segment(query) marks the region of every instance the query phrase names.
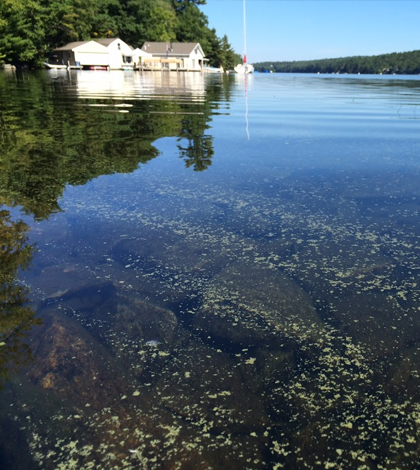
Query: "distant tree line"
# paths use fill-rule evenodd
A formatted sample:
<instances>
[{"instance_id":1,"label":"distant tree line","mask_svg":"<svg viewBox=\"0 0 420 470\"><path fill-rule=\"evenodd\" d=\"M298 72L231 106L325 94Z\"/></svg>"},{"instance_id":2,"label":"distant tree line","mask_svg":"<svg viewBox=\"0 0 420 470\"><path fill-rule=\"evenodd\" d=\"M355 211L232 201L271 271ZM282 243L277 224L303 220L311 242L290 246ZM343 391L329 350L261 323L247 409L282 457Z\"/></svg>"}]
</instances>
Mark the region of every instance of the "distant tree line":
<instances>
[{"instance_id":1,"label":"distant tree line","mask_svg":"<svg viewBox=\"0 0 420 470\"><path fill-rule=\"evenodd\" d=\"M209 61L209 65L222 66L226 69L233 68L238 62L238 56L234 51L226 36L218 37L215 29L209 28L207 16L199 9L199 5L206 4L206 0L0 0L0 63L9 63L17 66L26 65L33 67L40 66L46 59L51 51L69 42L108 37L118 37L134 47L141 47L145 41L158 41L199 42Z\"/></svg>"},{"instance_id":2,"label":"distant tree line","mask_svg":"<svg viewBox=\"0 0 420 470\"><path fill-rule=\"evenodd\" d=\"M284 73L309 73L372 74L420 74L420 51L417 50L409 52L384 54L375 56L358 56L330 59L299 61L277 62L263 62L254 64L255 69L260 72L265 72L270 71Z\"/></svg>"}]
</instances>

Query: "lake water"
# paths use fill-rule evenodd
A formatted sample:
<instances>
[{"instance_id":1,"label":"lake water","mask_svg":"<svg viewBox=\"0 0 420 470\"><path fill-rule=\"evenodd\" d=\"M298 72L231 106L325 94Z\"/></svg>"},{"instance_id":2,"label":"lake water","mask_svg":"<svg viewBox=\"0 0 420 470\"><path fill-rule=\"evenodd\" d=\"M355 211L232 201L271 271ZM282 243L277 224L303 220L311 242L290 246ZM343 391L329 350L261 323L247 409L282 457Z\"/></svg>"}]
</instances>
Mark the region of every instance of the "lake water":
<instances>
[{"instance_id":1,"label":"lake water","mask_svg":"<svg viewBox=\"0 0 420 470\"><path fill-rule=\"evenodd\" d=\"M0 467L9 469L214 469L419 469L420 462L420 81L417 77L256 75L246 77L191 74L73 71L16 74L0 72L0 276Z\"/></svg>"}]
</instances>

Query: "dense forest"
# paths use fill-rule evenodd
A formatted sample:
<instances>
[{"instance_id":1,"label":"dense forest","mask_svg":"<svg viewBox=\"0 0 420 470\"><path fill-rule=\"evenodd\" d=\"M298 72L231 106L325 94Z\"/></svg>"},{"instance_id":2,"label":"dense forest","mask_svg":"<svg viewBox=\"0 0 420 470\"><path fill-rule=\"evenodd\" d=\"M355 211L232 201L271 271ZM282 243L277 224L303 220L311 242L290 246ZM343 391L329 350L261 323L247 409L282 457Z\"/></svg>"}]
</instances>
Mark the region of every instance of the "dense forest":
<instances>
[{"instance_id":1,"label":"dense forest","mask_svg":"<svg viewBox=\"0 0 420 470\"><path fill-rule=\"evenodd\" d=\"M410 52L385 54L374 56L358 56L330 59L300 61L278 62L263 62L254 64L255 69L261 72L265 72L269 71L285 73L315 73L368 74L420 74L420 50Z\"/></svg>"},{"instance_id":2,"label":"dense forest","mask_svg":"<svg viewBox=\"0 0 420 470\"><path fill-rule=\"evenodd\" d=\"M206 4L205 0L0 0L0 63L9 63L17 66L26 65L33 67L41 66L52 50L69 42L108 37L118 37L134 47L141 47L145 41L159 41L200 42L210 65L223 67L228 70L238 63L238 56L233 50L226 36L218 37L215 29L209 28L207 16L199 9L199 5Z\"/></svg>"}]
</instances>

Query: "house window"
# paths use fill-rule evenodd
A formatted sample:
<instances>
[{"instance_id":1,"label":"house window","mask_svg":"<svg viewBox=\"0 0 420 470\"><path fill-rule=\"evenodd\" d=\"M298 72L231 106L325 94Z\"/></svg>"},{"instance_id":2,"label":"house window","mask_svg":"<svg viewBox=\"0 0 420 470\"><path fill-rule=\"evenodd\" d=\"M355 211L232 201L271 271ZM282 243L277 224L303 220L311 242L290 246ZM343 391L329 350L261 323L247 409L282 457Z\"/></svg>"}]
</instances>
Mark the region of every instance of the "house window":
<instances>
[{"instance_id":1,"label":"house window","mask_svg":"<svg viewBox=\"0 0 420 470\"><path fill-rule=\"evenodd\" d=\"M122 44L118 43L118 50L121 50L121 45Z\"/></svg>"}]
</instances>

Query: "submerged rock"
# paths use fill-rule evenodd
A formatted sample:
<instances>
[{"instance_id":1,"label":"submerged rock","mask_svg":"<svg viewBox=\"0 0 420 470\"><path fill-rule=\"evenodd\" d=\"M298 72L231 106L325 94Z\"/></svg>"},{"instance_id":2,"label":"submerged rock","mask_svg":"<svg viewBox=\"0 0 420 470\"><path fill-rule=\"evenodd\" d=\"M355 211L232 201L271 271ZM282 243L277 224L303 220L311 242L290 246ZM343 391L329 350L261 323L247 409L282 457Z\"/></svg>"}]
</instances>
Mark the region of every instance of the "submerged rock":
<instances>
[{"instance_id":1,"label":"submerged rock","mask_svg":"<svg viewBox=\"0 0 420 470\"><path fill-rule=\"evenodd\" d=\"M59 305L60 310L80 325L116 359L120 360L126 369L131 371L138 379L145 370L146 375L143 379L147 381L156 375L167 359L163 352L171 351L175 344L183 339L188 334L179 326L178 319L172 311L141 300L123 295L117 287L111 282L107 282L80 289L68 291L59 298L47 300L46 305Z\"/></svg>"},{"instance_id":2,"label":"submerged rock","mask_svg":"<svg viewBox=\"0 0 420 470\"><path fill-rule=\"evenodd\" d=\"M385 294L372 293L372 294L361 293L350 295L344 295L340 298L331 300L329 307L332 315L343 333L351 336L356 343L360 343L368 353L370 360L396 355L404 349L405 345L418 340L418 326L412 317L407 317L404 311L395 299Z\"/></svg>"},{"instance_id":3,"label":"submerged rock","mask_svg":"<svg viewBox=\"0 0 420 470\"><path fill-rule=\"evenodd\" d=\"M128 299L129 298L120 296L117 311L113 320L113 329L117 334L121 333L133 339L136 338L140 344L157 346L161 344L171 345L175 337L178 321L174 313L167 309L164 309L144 301Z\"/></svg>"},{"instance_id":4,"label":"submerged rock","mask_svg":"<svg viewBox=\"0 0 420 470\"><path fill-rule=\"evenodd\" d=\"M124 381L121 367L103 346L88 333L80 324L53 310L48 310L41 313L44 324L36 333L31 344L35 359L34 363L27 371L28 378L43 389L50 392L64 400L80 407L91 406L96 410L101 409L114 400L127 393L128 384Z\"/></svg>"},{"instance_id":5,"label":"submerged rock","mask_svg":"<svg viewBox=\"0 0 420 470\"><path fill-rule=\"evenodd\" d=\"M193 327L204 335L211 335L228 347L239 347L268 345L276 348L285 346L285 342L292 341L296 337L302 338L316 336L322 332L323 325L309 297L296 283L279 271L260 267L256 264L237 262L229 266L211 280L208 286L204 291L202 304L195 314L193 321Z\"/></svg>"},{"instance_id":6,"label":"submerged rock","mask_svg":"<svg viewBox=\"0 0 420 470\"><path fill-rule=\"evenodd\" d=\"M203 233L187 233L183 229L176 230L178 224L174 224L168 232L158 230L145 234L140 233L138 238L123 239L115 243L109 254L109 258L115 265L113 269L117 269L116 276L120 276L119 272L122 270L139 297L150 299L161 304L163 298L166 305L178 305L201 289L205 280L219 272L228 262L226 253L220 250L214 239L202 242Z\"/></svg>"},{"instance_id":7,"label":"submerged rock","mask_svg":"<svg viewBox=\"0 0 420 470\"><path fill-rule=\"evenodd\" d=\"M161 369L166 363L173 348L189 334L179 325L177 317L170 310L159 307L145 301L133 300L120 295L117 310L110 323L110 328L106 340L110 348L116 356L122 359L135 375L143 381L154 382L159 375Z\"/></svg>"},{"instance_id":8,"label":"submerged rock","mask_svg":"<svg viewBox=\"0 0 420 470\"><path fill-rule=\"evenodd\" d=\"M232 358L220 350L209 346L198 340L191 339L174 352L170 360L161 372L155 391L165 407L184 419L188 421L200 423L202 428L211 433L229 432L247 434L254 432L263 433L268 424L268 419L260 396L251 392L239 366L249 360L246 355Z\"/></svg>"}]
</instances>

